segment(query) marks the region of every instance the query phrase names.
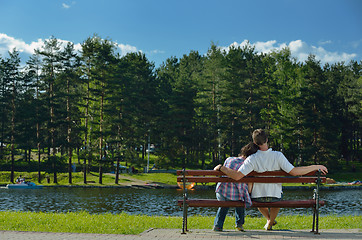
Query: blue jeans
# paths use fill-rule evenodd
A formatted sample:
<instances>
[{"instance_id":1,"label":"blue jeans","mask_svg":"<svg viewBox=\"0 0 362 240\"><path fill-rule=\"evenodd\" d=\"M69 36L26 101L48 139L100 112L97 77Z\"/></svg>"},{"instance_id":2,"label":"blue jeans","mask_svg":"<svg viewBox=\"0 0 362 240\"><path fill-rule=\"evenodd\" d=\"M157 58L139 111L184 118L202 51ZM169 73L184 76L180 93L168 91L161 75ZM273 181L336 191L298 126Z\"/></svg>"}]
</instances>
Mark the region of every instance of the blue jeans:
<instances>
[{"instance_id":1,"label":"blue jeans","mask_svg":"<svg viewBox=\"0 0 362 240\"><path fill-rule=\"evenodd\" d=\"M217 228L223 229L224 222L229 209L229 207L219 207L218 209L214 223L214 226L219 227ZM236 226L240 226L244 224L245 212L245 208L243 207L236 207L235 210L235 220ZM222 195L218 193L216 193L216 196L219 201L227 201L230 200L226 198Z\"/></svg>"}]
</instances>

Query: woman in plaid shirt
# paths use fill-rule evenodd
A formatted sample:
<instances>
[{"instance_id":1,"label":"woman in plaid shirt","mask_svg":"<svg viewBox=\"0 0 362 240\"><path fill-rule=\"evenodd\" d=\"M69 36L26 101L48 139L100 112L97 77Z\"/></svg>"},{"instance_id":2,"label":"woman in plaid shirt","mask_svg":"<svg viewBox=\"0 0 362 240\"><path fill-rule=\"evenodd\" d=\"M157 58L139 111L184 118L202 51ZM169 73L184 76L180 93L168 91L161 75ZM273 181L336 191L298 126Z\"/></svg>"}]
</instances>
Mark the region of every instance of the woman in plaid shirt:
<instances>
[{"instance_id":1,"label":"woman in plaid shirt","mask_svg":"<svg viewBox=\"0 0 362 240\"><path fill-rule=\"evenodd\" d=\"M251 201L250 196L248 190L248 185L244 183L223 182L221 183L219 182L216 187L216 196L219 201L232 200L240 200L245 202L245 207L251 206ZM224 165L225 166L234 170L238 170L248 156L257 152L258 148L255 144L251 142L242 148L239 157L230 157L225 160ZM214 223L213 231L222 231L224 222L229 209L228 207L219 207L216 216ZM235 207L235 216L236 228L240 231L244 231L243 227L245 215L245 208L241 207Z\"/></svg>"}]
</instances>

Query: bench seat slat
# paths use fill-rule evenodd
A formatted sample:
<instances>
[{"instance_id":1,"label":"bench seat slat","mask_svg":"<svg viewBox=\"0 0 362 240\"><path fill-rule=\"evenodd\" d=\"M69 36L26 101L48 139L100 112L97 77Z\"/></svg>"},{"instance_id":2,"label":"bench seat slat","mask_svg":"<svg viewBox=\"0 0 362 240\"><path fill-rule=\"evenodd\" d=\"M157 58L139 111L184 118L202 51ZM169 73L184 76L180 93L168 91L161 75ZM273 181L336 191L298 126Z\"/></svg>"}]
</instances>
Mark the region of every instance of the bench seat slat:
<instances>
[{"instance_id":1,"label":"bench seat slat","mask_svg":"<svg viewBox=\"0 0 362 240\"><path fill-rule=\"evenodd\" d=\"M282 200L277 202L269 203L252 202L252 206L250 207L265 207L298 208L311 208L315 207L315 200L311 199L307 200ZM243 207L245 206L244 202L240 201L219 201L216 199L190 199L185 201L188 207ZM181 208L183 204L183 200L178 200L178 204ZM324 206L326 202L322 201L319 201L320 206Z\"/></svg>"},{"instance_id":2,"label":"bench seat slat","mask_svg":"<svg viewBox=\"0 0 362 240\"><path fill-rule=\"evenodd\" d=\"M189 176L184 178L187 180L185 181L190 182L204 183L215 182L240 182L247 183L245 182L264 183L315 183L317 179L317 177L245 177L237 181L227 177L204 177L200 176L200 177ZM183 177L179 176L178 178L177 176L177 182L183 182ZM325 183L326 182L326 178L321 177L321 182Z\"/></svg>"},{"instance_id":3,"label":"bench seat slat","mask_svg":"<svg viewBox=\"0 0 362 240\"><path fill-rule=\"evenodd\" d=\"M220 176L225 175L225 174L219 171L211 170L185 170L185 175L192 176L209 176L207 175L216 176ZM293 176L283 171L271 171L260 173L254 171L250 173L246 176ZM317 171L314 171L304 175L302 176L315 176ZM183 170L177 170L177 175L183 175Z\"/></svg>"}]
</instances>

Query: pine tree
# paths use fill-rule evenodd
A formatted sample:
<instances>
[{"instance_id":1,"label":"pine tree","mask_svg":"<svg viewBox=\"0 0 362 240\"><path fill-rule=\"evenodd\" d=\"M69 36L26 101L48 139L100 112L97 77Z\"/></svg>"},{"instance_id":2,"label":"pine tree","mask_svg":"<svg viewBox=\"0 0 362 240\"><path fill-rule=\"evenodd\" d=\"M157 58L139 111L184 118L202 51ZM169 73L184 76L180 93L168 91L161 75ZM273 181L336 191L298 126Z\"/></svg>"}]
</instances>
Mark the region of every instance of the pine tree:
<instances>
[{"instance_id":1,"label":"pine tree","mask_svg":"<svg viewBox=\"0 0 362 240\"><path fill-rule=\"evenodd\" d=\"M42 131L42 127L46 119L43 117L47 115L44 111L44 100L42 97L40 92L45 89L44 82L42 81L41 70L41 59L37 54L33 54L27 62L26 74L26 78L31 82L32 88L35 92L33 94L34 98L32 102L32 107L29 107L34 115L33 118L33 122L35 122L36 134L36 144L38 156L38 183L41 183L41 144L44 143L44 137Z\"/></svg>"},{"instance_id":2,"label":"pine tree","mask_svg":"<svg viewBox=\"0 0 362 240\"><path fill-rule=\"evenodd\" d=\"M250 135L254 128L264 126L259 122L260 118L261 98L262 81L264 72L261 56L257 55L254 48L249 45L242 47L238 47L232 46L229 51L226 57L227 62L226 79L225 89L223 89L222 106L222 113L221 124L226 127L223 131L225 134L224 138L227 153L233 156L237 155L242 145L248 143L250 140Z\"/></svg>"},{"instance_id":3,"label":"pine tree","mask_svg":"<svg viewBox=\"0 0 362 240\"><path fill-rule=\"evenodd\" d=\"M65 119L62 121L65 126L66 134L61 134L66 136L66 145L68 152L68 163L69 183L72 184L72 161L73 151L79 141L79 137L73 133L76 129L76 125L75 123L80 121L78 112L79 94L79 87L77 86L79 82L79 77L76 71L79 66L79 61L78 57L75 52L73 43L68 43L65 47L61 54L61 62L62 66L61 73L58 78L57 81L59 95L58 98L60 103L64 102L64 98L66 103L65 109Z\"/></svg>"},{"instance_id":4,"label":"pine tree","mask_svg":"<svg viewBox=\"0 0 362 240\"><path fill-rule=\"evenodd\" d=\"M7 75L7 69L8 65L6 59L4 59L0 57L0 89L1 104L0 109L1 124L0 145L0 159L4 159L5 157L5 149L7 142L8 144L7 138L8 134L7 133L7 129L8 129L6 124L9 122L9 118L8 103L9 81Z\"/></svg>"},{"instance_id":5,"label":"pine tree","mask_svg":"<svg viewBox=\"0 0 362 240\"><path fill-rule=\"evenodd\" d=\"M107 83L112 77L113 73L112 71L115 60L114 49L115 51L115 45L109 40L104 40L97 36L94 36L83 43L82 48L82 59L85 64L84 71L87 85L86 108L86 134L85 138L87 146L87 151L92 153L93 149L88 150L88 146L93 147L91 145L98 146L99 179L99 183L102 184L103 170L103 163L106 157L106 146L104 136L104 114L105 98ZM90 139L88 141L88 133L92 134ZM88 155L89 160L92 155Z\"/></svg>"},{"instance_id":6,"label":"pine tree","mask_svg":"<svg viewBox=\"0 0 362 240\"><path fill-rule=\"evenodd\" d=\"M291 56L291 51L287 48L280 51L274 52L265 57L266 74L265 84L268 94L264 95L264 101L266 104L262 111L263 118L266 123L266 127L270 132L270 143L274 148L283 152L291 162L298 165L300 160L300 140L301 136L299 122L299 116L297 113L298 100L300 96L301 78L299 72L299 66Z\"/></svg>"},{"instance_id":7,"label":"pine tree","mask_svg":"<svg viewBox=\"0 0 362 240\"><path fill-rule=\"evenodd\" d=\"M160 98L160 111L159 120L157 126L159 132L161 145L160 144L160 149L158 152L159 158L163 160L159 162L161 167L163 166L167 168L172 167L177 165L176 160L178 160L178 145L176 138L176 131L172 124L174 124L173 119L174 116L171 114L173 91L177 76L179 75L179 60L175 57L171 57L166 60L156 71L156 75L158 86L158 90ZM172 161L169 159L175 159Z\"/></svg>"},{"instance_id":8,"label":"pine tree","mask_svg":"<svg viewBox=\"0 0 362 240\"><path fill-rule=\"evenodd\" d=\"M6 63L5 72L4 76L9 84L10 109L10 134L11 156L11 169L10 182L14 183L15 159L15 155L16 133L16 121L17 102L19 98L18 94L21 90L22 75L20 71L20 62L19 51L13 48L13 51L9 52L9 57Z\"/></svg>"},{"instance_id":9,"label":"pine tree","mask_svg":"<svg viewBox=\"0 0 362 240\"><path fill-rule=\"evenodd\" d=\"M56 132L56 122L55 109L56 111L55 98L56 98L54 86L55 80L59 72L60 62L60 56L61 44L54 36L50 39L45 41L41 49L35 50L35 53L41 56L43 65L42 70L44 73L44 78L43 78L47 85L48 102L49 118L47 127L49 132L48 143L48 162L51 163L53 171L53 179L54 183L58 183L57 176L57 167L59 159L56 155L56 138L55 140ZM51 148L52 154L50 151Z\"/></svg>"},{"instance_id":10,"label":"pine tree","mask_svg":"<svg viewBox=\"0 0 362 240\"><path fill-rule=\"evenodd\" d=\"M225 84L225 52L218 48L216 45L212 44L207 54L207 57L205 61L205 68L203 71L203 77L199 84L199 89L196 102L197 101L198 104L196 113L198 121L202 126L199 128L204 130L200 134L199 141L199 145L207 147L203 152L211 152L211 157L213 165L222 162L222 135L220 123L221 100L224 86ZM200 157L202 160L201 168L205 169L205 160L202 153L200 153ZM204 143L204 139L208 141Z\"/></svg>"},{"instance_id":11,"label":"pine tree","mask_svg":"<svg viewBox=\"0 0 362 240\"><path fill-rule=\"evenodd\" d=\"M328 159L326 157L328 153L324 147L325 141L324 135L327 130L328 122L328 117L326 113L326 94L328 86L322 69L319 62L314 58L316 57L311 54L302 69L304 79L304 83L301 89L301 93L300 106L301 112L299 112L302 130L302 153L304 153L304 158L311 161L315 164L321 164Z\"/></svg>"}]
</instances>

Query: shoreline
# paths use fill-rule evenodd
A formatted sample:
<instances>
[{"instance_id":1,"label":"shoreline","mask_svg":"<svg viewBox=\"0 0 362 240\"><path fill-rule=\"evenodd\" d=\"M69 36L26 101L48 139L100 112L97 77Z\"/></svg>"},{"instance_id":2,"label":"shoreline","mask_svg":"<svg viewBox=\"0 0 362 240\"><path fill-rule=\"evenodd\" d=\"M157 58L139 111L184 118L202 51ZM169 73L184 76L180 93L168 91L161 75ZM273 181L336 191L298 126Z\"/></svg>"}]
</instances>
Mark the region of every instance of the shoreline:
<instances>
[{"instance_id":1,"label":"shoreline","mask_svg":"<svg viewBox=\"0 0 362 240\"><path fill-rule=\"evenodd\" d=\"M172 185L153 183L148 183L144 184L139 184L117 185L62 185L37 185L43 188L122 188L145 189L182 189L177 185ZM362 190L362 184L358 185L342 185L332 186L334 185L321 186L320 189L321 191L340 190ZM283 186L283 190L311 190L315 188L315 186ZM205 186L201 185L196 185L192 190L210 190L215 189L216 184L212 186L208 185ZM0 185L1 188L6 188L6 185Z\"/></svg>"}]
</instances>

